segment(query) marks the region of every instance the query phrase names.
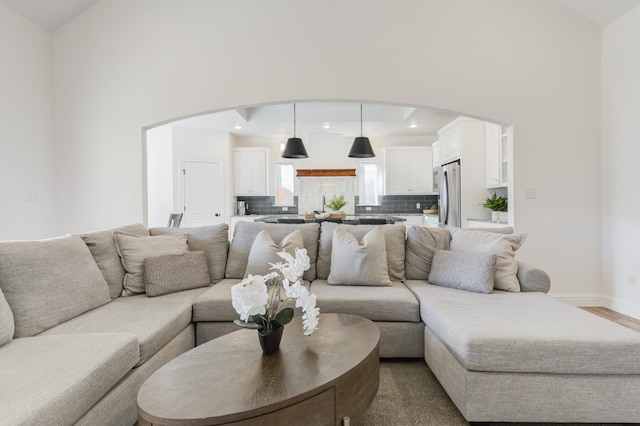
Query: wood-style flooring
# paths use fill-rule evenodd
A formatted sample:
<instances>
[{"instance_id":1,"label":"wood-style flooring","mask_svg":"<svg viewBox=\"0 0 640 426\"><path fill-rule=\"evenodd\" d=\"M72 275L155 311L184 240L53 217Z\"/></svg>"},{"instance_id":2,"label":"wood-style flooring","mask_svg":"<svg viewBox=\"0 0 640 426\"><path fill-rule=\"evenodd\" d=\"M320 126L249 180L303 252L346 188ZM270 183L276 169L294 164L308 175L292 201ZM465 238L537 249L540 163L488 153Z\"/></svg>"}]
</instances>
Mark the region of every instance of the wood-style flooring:
<instances>
[{"instance_id":1,"label":"wood-style flooring","mask_svg":"<svg viewBox=\"0 0 640 426\"><path fill-rule=\"evenodd\" d=\"M640 320L634 318L617 312L605 307L580 307L583 309L594 314L615 322L619 324L634 330L640 332Z\"/></svg>"}]
</instances>

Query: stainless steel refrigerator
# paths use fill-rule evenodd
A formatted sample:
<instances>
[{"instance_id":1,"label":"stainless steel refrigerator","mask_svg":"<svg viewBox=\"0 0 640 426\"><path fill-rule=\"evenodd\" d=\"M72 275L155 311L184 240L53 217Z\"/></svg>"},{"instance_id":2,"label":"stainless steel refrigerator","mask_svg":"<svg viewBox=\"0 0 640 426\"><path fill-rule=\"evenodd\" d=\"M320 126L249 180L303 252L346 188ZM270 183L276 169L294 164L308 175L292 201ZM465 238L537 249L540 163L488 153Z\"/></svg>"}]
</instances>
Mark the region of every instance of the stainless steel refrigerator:
<instances>
[{"instance_id":1,"label":"stainless steel refrigerator","mask_svg":"<svg viewBox=\"0 0 640 426\"><path fill-rule=\"evenodd\" d=\"M460 162L456 161L448 164L442 165L440 170L439 201L439 225L447 227L461 227L461 199Z\"/></svg>"}]
</instances>

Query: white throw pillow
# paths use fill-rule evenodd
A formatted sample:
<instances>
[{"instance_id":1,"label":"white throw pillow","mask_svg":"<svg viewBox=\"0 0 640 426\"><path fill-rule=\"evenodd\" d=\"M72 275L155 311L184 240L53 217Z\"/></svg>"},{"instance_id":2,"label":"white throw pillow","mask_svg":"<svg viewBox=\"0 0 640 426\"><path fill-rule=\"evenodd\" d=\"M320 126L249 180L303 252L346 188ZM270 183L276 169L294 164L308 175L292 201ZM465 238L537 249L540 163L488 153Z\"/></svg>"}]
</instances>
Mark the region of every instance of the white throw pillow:
<instances>
[{"instance_id":1,"label":"white throw pillow","mask_svg":"<svg viewBox=\"0 0 640 426\"><path fill-rule=\"evenodd\" d=\"M244 275L245 279L249 275L265 275L270 272L271 264L285 261L277 253L284 251L295 257L295 248L304 249L304 242L302 234L300 230L296 230L285 236L279 244L275 243L270 234L266 230L262 230L257 235L251 247L248 258L247 267Z\"/></svg>"},{"instance_id":2,"label":"white throw pillow","mask_svg":"<svg viewBox=\"0 0 640 426\"><path fill-rule=\"evenodd\" d=\"M365 234L360 243L355 236L345 230L336 229L333 234L331 261L331 267L327 282L333 285L365 285L376 286L391 285L387 264L387 256L384 231L381 227L377 227Z\"/></svg>"},{"instance_id":3,"label":"white throw pillow","mask_svg":"<svg viewBox=\"0 0 640 426\"><path fill-rule=\"evenodd\" d=\"M491 253L496 255L496 266L494 287L497 289L516 292L520 292L520 287L517 277L517 263L515 257L515 252L519 249L526 239L526 234L522 233L506 234L500 234L492 232L464 230L460 229L451 229L452 237L450 245L450 250L461 251Z\"/></svg>"},{"instance_id":4,"label":"white throw pillow","mask_svg":"<svg viewBox=\"0 0 640 426\"><path fill-rule=\"evenodd\" d=\"M117 251L121 258L123 266L126 271L123 284L124 289L121 296L127 296L145 292L144 275L144 259L157 256L185 253L189 251L186 234L154 236L141 236L115 231L114 233Z\"/></svg>"},{"instance_id":5,"label":"white throw pillow","mask_svg":"<svg viewBox=\"0 0 640 426\"><path fill-rule=\"evenodd\" d=\"M436 250L433 258L428 281L432 284L439 286L481 293L491 293L494 287L494 282L496 259L496 255L489 253L456 251L446 250Z\"/></svg>"}]
</instances>

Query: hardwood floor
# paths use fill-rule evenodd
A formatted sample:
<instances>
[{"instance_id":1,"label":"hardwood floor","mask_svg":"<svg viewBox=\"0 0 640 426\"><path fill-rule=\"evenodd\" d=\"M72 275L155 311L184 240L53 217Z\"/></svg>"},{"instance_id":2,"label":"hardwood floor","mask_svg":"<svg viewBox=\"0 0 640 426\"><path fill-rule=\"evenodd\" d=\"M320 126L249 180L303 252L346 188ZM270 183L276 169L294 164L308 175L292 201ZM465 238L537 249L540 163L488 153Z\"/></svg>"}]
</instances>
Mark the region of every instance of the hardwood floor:
<instances>
[{"instance_id":1,"label":"hardwood floor","mask_svg":"<svg viewBox=\"0 0 640 426\"><path fill-rule=\"evenodd\" d=\"M634 318L617 312L605 307L580 307L583 309L594 314L615 322L619 324L634 330L640 332L640 320Z\"/></svg>"}]
</instances>

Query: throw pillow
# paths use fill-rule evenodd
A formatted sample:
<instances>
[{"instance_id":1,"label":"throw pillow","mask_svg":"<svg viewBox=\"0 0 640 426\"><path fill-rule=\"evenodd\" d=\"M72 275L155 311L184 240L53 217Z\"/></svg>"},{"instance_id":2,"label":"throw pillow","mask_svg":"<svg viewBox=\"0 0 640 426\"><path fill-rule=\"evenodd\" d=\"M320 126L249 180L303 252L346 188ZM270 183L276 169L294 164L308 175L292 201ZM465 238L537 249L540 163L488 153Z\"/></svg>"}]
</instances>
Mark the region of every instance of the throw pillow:
<instances>
[{"instance_id":1,"label":"throw pillow","mask_svg":"<svg viewBox=\"0 0 640 426\"><path fill-rule=\"evenodd\" d=\"M146 294L150 297L152 297L200 287L204 287L210 284L210 279L206 253L202 251L195 251L181 254L149 257L144 260L144 281Z\"/></svg>"},{"instance_id":2,"label":"throw pillow","mask_svg":"<svg viewBox=\"0 0 640 426\"><path fill-rule=\"evenodd\" d=\"M340 224L329 222L322 222L318 252L317 271L318 278L327 279L331 269L333 233L335 229L339 229L344 230L354 235L356 239L361 240L365 234L377 227L381 227L384 233L387 258L388 273L391 280L396 281L402 281L406 279L405 272L405 250L406 228L404 224L370 225L354 225Z\"/></svg>"},{"instance_id":3,"label":"throw pillow","mask_svg":"<svg viewBox=\"0 0 640 426\"><path fill-rule=\"evenodd\" d=\"M160 236L146 237L114 231L117 250L121 258L122 264L126 272L124 279L122 297L145 292L144 281L144 259L149 257L173 254L181 254L188 251L187 236L183 234L172 236Z\"/></svg>"},{"instance_id":4,"label":"throw pillow","mask_svg":"<svg viewBox=\"0 0 640 426\"><path fill-rule=\"evenodd\" d=\"M111 301L108 285L93 258L87 246L79 236L67 236L48 240L4 242L0 243L0 287L13 313L15 325L14 338L33 336L81 314Z\"/></svg>"},{"instance_id":5,"label":"throw pillow","mask_svg":"<svg viewBox=\"0 0 640 426\"><path fill-rule=\"evenodd\" d=\"M333 234L331 262L331 269L326 283L334 285L365 285L376 286L391 285L387 264L387 254L384 231L379 225L364 235L360 243L354 235L342 229L336 229Z\"/></svg>"},{"instance_id":6,"label":"throw pillow","mask_svg":"<svg viewBox=\"0 0 640 426\"><path fill-rule=\"evenodd\" d=\"M301 231L299 230L292 232L283 238L280 244L276 244L273 240L270 234L266 230L262 230L257 235L253 243L249 254L247 266L244 276L253 275L265 275L270 272L270 263L276 263L284 261L277 253L283 250L295 257L295 247L300 249L304 247L304 243Z\"/></svg>"},{"instance_id":7,"label":"throw pillow","mask_svg":"<svg viewBox=\"0 0 640 426\"><path fill-rule=\"evenodd\" d=\"M15 330L15 325L12 311L3 294L0 290L0 346L4 345L12 340Z\"/></svg>"},{"instance_id":8,"label":"throw pillow","mask_svg":"<svg viewBox=\"0 0 640 426\"><path fill-rule=\"evenodd\" d=\"M444 250L436 250L433 259L428 281L434 285L481 293L491 293L494 287L494 279L496 260L496 256L490 253L468 252Z\"/></svg>"},{"instance_id":9,"label":"throw pillow","mask_svg":"<svg viewBox=\"0 0 640 426\"><path fill-rule=\"evenodd\" d=\"M151 236L164 235L187 234L187 240L190 251L202 251L206 254L211 283L215 283L221 281L224 277L227 260L229 244L228 228L228 224L220 224L216 225L190 228L153 228L149 229Z\"/></svg>"},{"instance_id":10,"label":"throw pillow","mask_svg":"<svg viewBox=\"0 0 640 426\"><path fill-rule=\"evenodd\" d=\"M452 237L450 249L458 251L481 252L496 254L496 266L494 288L501 290L520 292L520 288L517 276L517 263L515 257L515 252L519 249L526 239L526 234L522 233L506 234L502 234L491 232L455 229L451 229Z\"/></svg>"},{"instance_id":11,"label":"throw pillow","mask_svg":"<svg viewBox=\"0 0 640 426\"><path fill-rule=\"evenodd\" d=\"M421 226L410 226L407 230L406 249L405 270L407 280L428 280L435 251L438 250L448 250L451 239L451 235L448 229L442 228L429 228Z\"/></svg>"},{"instance_id":12,"label":"throw pillow","mask_svg":"<svg viewBox=\"0 0 640 426\"><path fill-rule=\"evenodd\" d=\"M113 229L88 233L80 235L91 252L93 257L104 277L109 287L111 299L115 299L122 294L124 278L126 272L123 267L115 244L113 232L120 231L132 234L144 236L149 236L149 232L145 226L141 224L133 224Z\"/></svg>"}]
</instances>

